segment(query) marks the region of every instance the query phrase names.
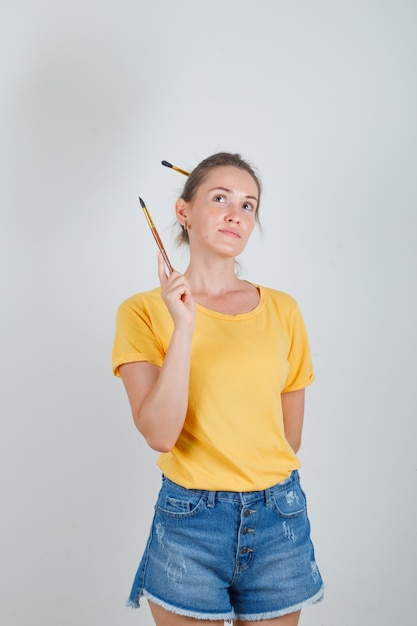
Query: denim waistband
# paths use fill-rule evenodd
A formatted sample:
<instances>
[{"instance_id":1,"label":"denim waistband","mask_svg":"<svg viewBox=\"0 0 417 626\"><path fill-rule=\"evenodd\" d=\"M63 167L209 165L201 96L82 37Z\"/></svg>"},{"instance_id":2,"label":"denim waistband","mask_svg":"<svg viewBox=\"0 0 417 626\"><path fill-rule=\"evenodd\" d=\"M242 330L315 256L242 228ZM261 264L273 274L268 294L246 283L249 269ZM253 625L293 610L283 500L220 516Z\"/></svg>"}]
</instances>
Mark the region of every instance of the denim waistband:
<instances>
[{"instance_id":1,"label":"denim waistband","mask_svg":"<svg viewBox=\"0 0 417 626\"><path fill-rule=\"evenodd\" d=\"M215 500L232 501L246 505L251 502L262 500L267 504L271 502L272 498L282 491L287 490L293 485L299 482L299 475L298 470L294 470L288 478L281 482L263 490L243 492L225 491L215 491L195 489L188 489L172 481L163 475L162 479L164 484L170 484L177 489L193 493L199 495L207 500L209 504L214 504Z\"/></svg>"}]
</instances>

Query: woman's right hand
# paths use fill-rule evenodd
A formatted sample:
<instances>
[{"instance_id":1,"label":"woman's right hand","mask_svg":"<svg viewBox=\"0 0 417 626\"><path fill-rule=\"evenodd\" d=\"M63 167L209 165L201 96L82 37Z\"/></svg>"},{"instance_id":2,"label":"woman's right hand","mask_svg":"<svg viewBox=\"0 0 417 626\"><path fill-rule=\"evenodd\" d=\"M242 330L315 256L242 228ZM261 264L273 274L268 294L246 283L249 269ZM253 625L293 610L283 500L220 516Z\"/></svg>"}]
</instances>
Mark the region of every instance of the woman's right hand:
<instances>
[{"instance_id":1,"label":"woman's right hand","mask_svg":"<svg viewBox=\"0 0 417 626\"><path fill-rule=\"evenodd\" d=\"M162 255L159 251L158 258L158 274L162 290L161 295L172 317L177 328L183 327L194 328L196 313L195 301L192 296L190 285L185 275L179 273L174 270L170 275L167 274L164 260Z\"/></svg>"}]
</instances>

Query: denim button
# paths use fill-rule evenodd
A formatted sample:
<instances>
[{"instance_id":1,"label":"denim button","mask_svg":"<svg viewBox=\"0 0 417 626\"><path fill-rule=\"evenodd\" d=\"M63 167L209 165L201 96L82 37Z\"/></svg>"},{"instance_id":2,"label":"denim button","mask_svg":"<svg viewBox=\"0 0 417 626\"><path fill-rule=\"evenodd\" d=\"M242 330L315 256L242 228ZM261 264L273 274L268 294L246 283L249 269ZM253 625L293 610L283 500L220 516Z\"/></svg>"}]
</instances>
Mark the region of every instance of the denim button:
<instances>
[{"instance_id":1,"label":"denim button","mask_svg":"<svg viewBox=\"0 0 417 626\"><path fill-rule=\"evenodd\" d=\"M245 509L244 513L243 513L245 517L247 517L253 513L257 512L255 511L257 510L249 509Z\"/></svg>"},{"instance_id":2,"label":"denim button","mask_svg":"<svg viewBox=\"0 0 417 626\"><path fill-rule=\"evenodd\" d=\"M245 535L251 532L254 532L254 529L250 528L245 528L242 530L242 534Z\"/></svg>"},{"instance_id":3,"label":"denim button","mask_svg":"<svg viewBox=\"0 0 417 626\"><path fill-rule=\"evenodd\" d=\"M253 552L253 550L247 547L245 547L241 549L240 553L242 554L246 554L250 552Z\"/></svg>"}]
</instances>

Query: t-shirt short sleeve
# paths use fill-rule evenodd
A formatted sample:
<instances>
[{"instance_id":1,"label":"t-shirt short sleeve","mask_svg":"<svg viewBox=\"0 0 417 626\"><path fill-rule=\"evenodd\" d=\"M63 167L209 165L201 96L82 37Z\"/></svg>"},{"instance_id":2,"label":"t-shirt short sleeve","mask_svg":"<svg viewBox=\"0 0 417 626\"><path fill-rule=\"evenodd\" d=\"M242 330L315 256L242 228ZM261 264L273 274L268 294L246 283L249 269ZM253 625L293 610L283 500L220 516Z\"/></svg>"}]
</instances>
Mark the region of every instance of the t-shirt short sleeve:
<instances>
[{"instance_id":1,"label":"t-shirt short sleeve","mask_svg":"<svg viewBox=\"0 0 417 626\"><path fill-rule=\"evenodd\" d=\"M289 371L283 393L301 389L312 383L314 379L314 374L308 337L304 321L301 313L296 301L293 301L289 321L289 350L288 355Z\"/></svg>"},{"instance_id":2,"label":"t-shirt short sleeve","mask_svg":"<svg viewBox=\"0 0 417 626\"><path fill-rule=\"evenodd\" d=\"M161 341L156 336L151 318L144 303L138 295L128 299L122 303L118 309L116 317L116 328L112 354L112 364L113 372L116 376L120 376L119 371L119 366L128 363L145 361L158 366L162 366L165 354Z\"/></svg>"}]
</instances>

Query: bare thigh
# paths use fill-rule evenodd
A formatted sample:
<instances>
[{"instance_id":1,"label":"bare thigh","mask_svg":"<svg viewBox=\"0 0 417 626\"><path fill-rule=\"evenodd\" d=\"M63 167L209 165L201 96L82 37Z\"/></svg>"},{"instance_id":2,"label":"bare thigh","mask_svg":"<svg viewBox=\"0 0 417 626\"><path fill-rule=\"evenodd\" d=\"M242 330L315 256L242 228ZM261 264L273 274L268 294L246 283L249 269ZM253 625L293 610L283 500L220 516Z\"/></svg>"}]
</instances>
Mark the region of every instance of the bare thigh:
<instances>
[{"instance_id":1,"label":"bare thigh","mask_svg":"<svg viewBox=\"0 0 417 626\"><path fill-rule=\"evenodd\" d=\"M233 626L297 626L299 622L301 611L300 611L283 616L264 620L260 620L255 622L251 621L236 621Z\"/></svg>"},{"instance_id":2,"label":"bare thigh","mask_svg":"<svg viewBox=\"0 0 417 626\"><path fill-rule=\"evenodd\" d=\"M156 626L223 626L224 622L223 620L204 620L196 619L175 614L149 601L149 604L153 618L155 622Z\"/></svg>"},{"instance_id":3,"label":"bare thigh","mask_svg":"<svg viewBox=\"0 0 417 626\"><path fill-rule=\"evenodd\" d=\"M153 603L149 602L150 609L156 625L157 626L223 626L223 620L203 620L186 617L172 613ZM265 620L260 620L255 622L251 621L236 621L233 626L297 626L299 621L301 610L287 615Z\"/></svg>"}]
</instances>

